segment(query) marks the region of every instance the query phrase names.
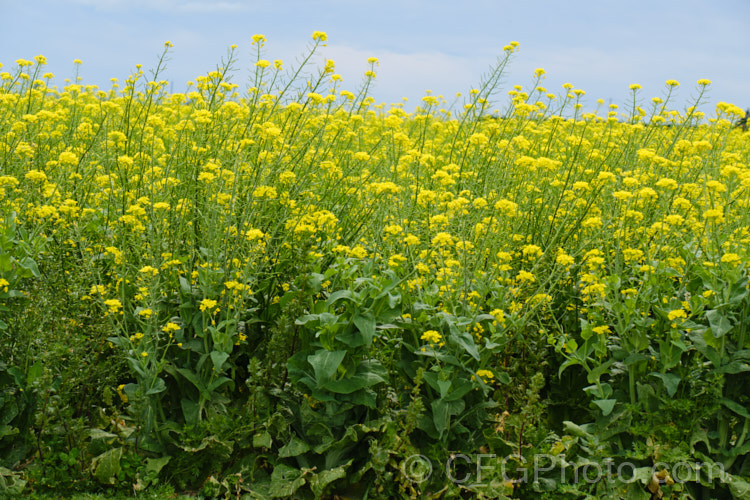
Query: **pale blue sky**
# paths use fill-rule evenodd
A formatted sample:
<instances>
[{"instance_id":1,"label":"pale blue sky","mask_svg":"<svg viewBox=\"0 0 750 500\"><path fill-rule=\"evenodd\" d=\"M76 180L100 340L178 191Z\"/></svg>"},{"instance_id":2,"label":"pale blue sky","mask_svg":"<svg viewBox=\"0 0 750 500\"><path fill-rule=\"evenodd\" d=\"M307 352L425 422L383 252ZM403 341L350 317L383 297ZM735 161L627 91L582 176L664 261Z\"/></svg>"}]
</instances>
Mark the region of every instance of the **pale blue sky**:
<instances>
[{"instance_id":1,"label":"pale blue sky","mask_svg":"<svg viewBox=\"0 0 750 500\"><path fill-rule=\"evenodd\" d=\"M376 83L371 93L378 102L391 103L408 96L411 107L430 89L451 99L456 93L469 91L502 52L502 47L514 39L522 44L509 68L496 107L505 106L505 92L515 84L529 86L534 68L543 67L548 73L543 85L557 95L566 81L586 91L586 107L593 107L597 98L623 105L628 101L630 83L642 84L644 100L663 95L665 79L679 80L678 107L682 107L695 92L695 82L702 77L713 81L704 111L711 114L717 101L733 102L744 109L750 106L750 0L739 0L521 1L333 0L313 1L291 0L0 0L0 61L11 71L16 59L45 55L58 84L74 75L73 59L83 60L80 72L84 83L94 83L109 89L109 77L125 78L140 62L146 70L155 66L165 40L175 43L166 73L175 91L183 91L187 81L216 68L232 43L239 45L240 69L233 81L243 85L254 60L250 40L256 32L267 35L265 59L283 59L287 68L308 48L313 30L326 31L330 40L319 56L336 60L336 71L344 77L343 88L356 91L371 55L380 58Z\"/></svg>"}]
</instances>

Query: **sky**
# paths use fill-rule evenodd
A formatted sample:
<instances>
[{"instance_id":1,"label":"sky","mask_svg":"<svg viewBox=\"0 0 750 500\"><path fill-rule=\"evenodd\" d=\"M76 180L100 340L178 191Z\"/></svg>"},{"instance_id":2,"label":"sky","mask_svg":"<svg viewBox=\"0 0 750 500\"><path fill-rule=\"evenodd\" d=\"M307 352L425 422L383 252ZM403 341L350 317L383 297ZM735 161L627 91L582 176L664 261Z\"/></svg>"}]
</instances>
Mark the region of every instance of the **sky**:
<instances>
[{"instance_id":1,"label":"sky","mask_svg":"<svg viewBox=\"0 0 750 500\"><path fill-rule=\"evenodd\" d=\"M513 85L531 86L535 68L545 68L543 87L560 96L565 82L585 91L584 106L593 110L598 99L624 106L633 98L628 85L638 83L643 101L664 96L666 79L680 81L674 106L677 110L694 103L697 79L711 79L706 103L699 108L710 115L719 100L750 108L750 28L750 0L570 0L566 1L444 0L272 0L0 0L0 71L13 71L16 59L44 55L58 85L77 74L73 59L83 61L78 70L83 82L110 89L110 78L125 79L139 63L146 70L155 68L166 40L174 44L162 79L169 79L175 92L185 91L187 82L217 68L231 45L237 45L237 70L232 79L245 89L256 56L250 40L253 34L265 34L264 59L282 59L289 69L310 49L312 31L325 31L329 39L313 59L318 66L333 58L344 88L355 92L359 88L370 57L378 57L377 77L370 93L379 104L407 101L407 110L418 104L428 89L450 101L480 84L482 77L503 54L502 48L513 40L521 43L502 79L495 107L502 108Z\"/></svg>"}]
</instances>

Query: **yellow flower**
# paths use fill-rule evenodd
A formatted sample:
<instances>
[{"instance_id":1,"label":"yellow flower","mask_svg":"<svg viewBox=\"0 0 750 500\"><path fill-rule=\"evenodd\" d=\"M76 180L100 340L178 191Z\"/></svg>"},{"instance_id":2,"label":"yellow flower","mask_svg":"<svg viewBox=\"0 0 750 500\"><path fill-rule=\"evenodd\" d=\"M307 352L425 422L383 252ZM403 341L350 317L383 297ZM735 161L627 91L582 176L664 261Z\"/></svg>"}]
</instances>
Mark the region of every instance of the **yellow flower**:
<instances>
[{"instance_id":1,"label":"yellow flower","mask_svg":"<svg viewBox=\"0 0 750 500\"><path fill-rule=\"evenodd\" d=\"M47 177L45 173L35 169L31 169L25 174L25 178L33 182L43 183L47 181Z\"/></svg>"},{"instance_id":2,"label":"yellow flower","mask_svg":"<svg viewBox=\"0 0 750 500\"><path fill-rule=\"evenodd\" d=\"M727 253L722 256L721 261L723 263L735 264L739 263L741 259L739 255L735 253Z\"/></svg>"},{"instance_id":3,"label":"yellow flower","mask_svg":"<svg viewBox=\"0 0 750 500\"><path fill-rule=\"evenodd\" d=\"M145 317L146 319L150 318L153 314L153 310L149 308L145 308L147 309L143 309L138 312L138 315L141 316Z\"/></svg>"},{"instance_id":4,"label":"yellow flower","mask_svg":"<svg viewBox=\"0 0 750 500\"><path fill-rule=\"evenodd\" d=\"M109 312L114 314L115 313L122 309L122 304L120 300L118 299L109 299L104 301L104 305L108 308Z\"/></svg>"},{"instance_id":5,"label":"yellow flower","mask_svg":"<svg viewBox=\"0 0 750 500\"><path fill-rule=\"evenodd\" d=\"M476 375L484 379L486 380L484 381L489 381L495 378L494 374L492 371L484 369L479 369L481 370L477 370Z\"/></svg>"},{"instance_id":6,"label":"yellow flower","mask_svg":"<svg viewBox=\"0 0 750 500\"><path fill-rule=\"evenodd\" d=\"M202 299L200 303L200 305L199 309L204 312L208 310L213 310L217 305L217 301L212 299Z\"/></svg>"},{"instance_id":7,"label":"yellow flower","mask_svg":"<svg viewBox=\"0 0 750 500\"><path fill-rule=\"evenodd\" d=\"M687 318L686 310L682 309L677 309L675 310L671 310L668 314L668 319L669 321L673 321L678 318Z\"/></svg>"},{"instance_id":8,"label":"yellow flower","mask_svg":"<svg viewBox=\"0 0 750 500\"><path fill-rule=\"evenodd\" d=\"M123 390L125 386L125 384L119 384L117 388L117 392L120 398L123 403L127 403L128 402L128 398L126 394L124 394Z\"/></svg>"},{"instance_id":9,"label":"yellow flower","mask_svg":"<svg viewBox=\"0 0 750 500\"><path fill-rule=\"evenodd\" d=\"M444 232L440 232L433 237L432 242L433 246L450 246L453 244L453 240L452 236L448 233Z\"/></svg>"},{"instance_id":10,"label":"yellow flower","mask_svg":"<svg viewBox=\"0 0 750 500\"><path fill-rule=\"evenodd\" d=\"M312 35L312 39L316 41L324 42L327 41L327 33L326 33L322 31L314 31Z\"/></svg>"},{"instance_id":11,"label":"yellow flower","mask_svg":"<svg viewBox=\"0 0 750 500\"><path fill-rule=\"evenodd\" d=\"M146 266L142 267L139 271L140 273L145 274L149 274L152 276L158 275L159 271L151 266Z\"/></svg>"},{"instance_id":12,"label":"yellow flower","mask_svg":"<svg viewBox=\"0 0 750 500\"><path fill-rule=\"evenodd\" d=\"M520 270L517 276L517 281L522 283L524 282L533 283L537 280L536 279L533 273L524 270Z\"/></svg>"},{"instance_id":13,"label":"yellow flower","mask_svg":"<svg viewBox=\"0 0 750 500\"><path fill-rule=\"evenodd\" d=\"M421 340L425 340L431 343L439 343L442 339L442 335L438 332L434 330L427 330L421 335Z\"/></svg>"},{"instance_id":14,"label":"yellow flower","mask_svg":"<svg viewBox=\"0 0 750 500\"><path fill-rule=\"evenodd\" d=\"M167 333L171 333L176 331L180 329L179 325L175 323L171 322L167 322L167 323L162 329L163 332Z\"/></svg>"},{"instance_id":15,"label":"yellow flower","mask_svg":"<svg viewBox=\"0 0 750 500\"><path fill-rule=\"evenodd\" d=\"M611 332L610 327L607 325L602 325L593 328L594 333L601 335Z\"/></svg>"}]
</instances>

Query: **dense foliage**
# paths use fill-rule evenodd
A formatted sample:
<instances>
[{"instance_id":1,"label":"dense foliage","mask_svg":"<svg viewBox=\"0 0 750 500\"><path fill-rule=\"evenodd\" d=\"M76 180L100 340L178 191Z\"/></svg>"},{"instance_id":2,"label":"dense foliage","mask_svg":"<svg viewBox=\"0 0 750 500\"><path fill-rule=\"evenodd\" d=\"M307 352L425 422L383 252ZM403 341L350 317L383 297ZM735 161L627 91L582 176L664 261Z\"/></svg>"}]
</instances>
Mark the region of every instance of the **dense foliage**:
<instances>
[{"instance_id":1,"label":"dense foliage","mask_svg":"<svg viewBox=\"0 0 750 500\"><path fill-rule=\"evenodd\" d=\"M243 96L233 82L234 48L218 69L192 82L188 93L169 93L159 76L165 57L150 78L140 70L107 91L77 82L54 89L41 56L0 77L0 492L142 491L165 487L212 497L358 497L619 498L750 498L750 352L748 278L750 222L750 138L731 124L743 115L737 107L721 102L711 117L699 110L709 81L698 81L695 106L679 113L668 106L679 84L668 80L663 97L644 102L635 84L626 112L583 113L581 91L567 84L558 96L541 87L545 71L538 69L528 90L515 86L503 111L489 105L517 44L510 44L479 87L452 106L429 94L415 111L375 105L368 93L378 62L373 58L358 92L345 91L332 60L316 71L307 64L327 35L317 31L304 62L290 71L261 58L265 38L257 34L254 78Z\"/></svg>"}]
</instances>

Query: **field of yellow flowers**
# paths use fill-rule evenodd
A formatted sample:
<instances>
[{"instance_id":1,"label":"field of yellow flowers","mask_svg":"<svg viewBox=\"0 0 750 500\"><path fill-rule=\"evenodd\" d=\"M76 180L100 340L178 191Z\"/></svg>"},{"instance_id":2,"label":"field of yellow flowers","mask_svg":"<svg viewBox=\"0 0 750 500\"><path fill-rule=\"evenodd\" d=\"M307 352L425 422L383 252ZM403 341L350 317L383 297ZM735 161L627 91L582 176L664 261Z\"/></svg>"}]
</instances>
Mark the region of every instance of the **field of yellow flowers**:
<instances>
[{"instance_id":1,"label":"field of yellow flowers","mask_svg":"<svg viewBox=\"0 0 750 500\"><path fill-rule=\"evenodd\" d=\"M263 59L265 36L252 37L258 56L247 92L232 82L235 48L216 70L189 83L187 93L172 93L160 77L171 43L150 78L141 70L106 90L77 81L53 88L42 55L0 71L0 318L0 493L182 491L213 497L351 497L614 498L750 498L750 296L750 135L732 126L745 113L724 102L708 113L700 110L709 80L697 81L695 106L679 112L669 106L678 81L667 81L662 97L645 98L634 83L625 105L583 112L584 91L567 84L556 94L543 87L544 69L536 70L530 87L513 86L503 110L490 104L518 44L510 43L482 83L453 105L428 93L414 112L376 104L368 92L379 65L374 57L358 91L344 90L333 60L316 69L309 64L327 34L315 31L311 48L296 68Z\"/></svg>"}]
</instances>

